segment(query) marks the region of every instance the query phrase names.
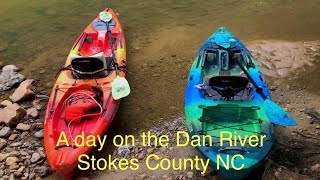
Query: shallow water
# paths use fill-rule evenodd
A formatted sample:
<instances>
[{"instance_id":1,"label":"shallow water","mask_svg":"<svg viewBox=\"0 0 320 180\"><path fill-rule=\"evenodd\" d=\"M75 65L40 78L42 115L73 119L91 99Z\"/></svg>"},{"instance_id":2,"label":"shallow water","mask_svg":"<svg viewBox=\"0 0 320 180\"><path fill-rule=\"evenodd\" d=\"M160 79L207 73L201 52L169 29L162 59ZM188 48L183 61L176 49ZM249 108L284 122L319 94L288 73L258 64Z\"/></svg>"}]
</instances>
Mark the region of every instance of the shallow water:
<instances>
[{"instance_id":1,"label":"shallow water","mask_svg":"<svg viewBox=\"0 0 320 180\"><path fill-rule=\"evenodd\" d=\"M176 1L172 0L152 1L135 1L131 0L113 1L89 0L78 1L74 0L52 0L48 1L28 0L12 0L0 2L0 61L16 64L23 69L22 73L27 76L38 80L37 87L38 91L45 91L50 92L54 81L54 75L64 62L69 50L81 32L96 15L108 5L112 7L117 12L124 28L127 42L129 68L128 79L132 87L132 94L127 98L123 100L117 116L112 126L116 133L134 133L138 130L147 128L154 125L156 121L168 119L183 113L184 87L186 83L186 78L194 56L204 40L219 26L226 26L245 43L255 40L272 39L291 41L314 41L320 39L320 0L303 1L297 0L282 0L278 1L268 0L263 1L249 0L204 1L200 2L195 0ZM318 84L313 79L309 83Z\"/></svg>"}]
</instances>

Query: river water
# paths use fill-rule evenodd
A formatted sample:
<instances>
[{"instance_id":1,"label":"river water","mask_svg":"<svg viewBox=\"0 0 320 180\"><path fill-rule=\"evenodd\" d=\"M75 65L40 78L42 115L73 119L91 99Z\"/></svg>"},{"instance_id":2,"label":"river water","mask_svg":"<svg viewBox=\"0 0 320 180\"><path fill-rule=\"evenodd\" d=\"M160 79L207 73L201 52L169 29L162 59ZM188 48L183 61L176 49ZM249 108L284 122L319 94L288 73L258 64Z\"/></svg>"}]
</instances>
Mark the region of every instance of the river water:
<instances>
[{"instance_id":1,"label":"river water","mask_svg":"<svg viewBox=\"0 0 320 180\"><path fill-rule=\"evenodd\" d=\"M127 44L129 68L127 77L131 85L132 91L131 95L123 100L112 128L117 133L135 133L139 130L153 126L155 122L168 120L172 117L183 114L184 92L188 72L194 57L202 43L218 26L225 26L242 40L245 44L257 40L277 40L289 42L315 42L320 39L320 0L303 1L299 0L266 0L262 1L252 0L230 0L220 1L216 0L206 1L186 0L182 1L166 0L159 1L151 0L146 1L138 0L105 1L101 0L52 0L48 1L30 0L12 0L0 2L0 62L16 64L23 69L22 74L37 80L37 90L49 92L55 80L54 75L64 62L71 47L81 32L101 10L108 6L112 7L117 13L125 31ZM319 79L319 74L315 65L307 76L311 88L315 89L319 86L315 79Z\"/></svg>"}]
</instances>

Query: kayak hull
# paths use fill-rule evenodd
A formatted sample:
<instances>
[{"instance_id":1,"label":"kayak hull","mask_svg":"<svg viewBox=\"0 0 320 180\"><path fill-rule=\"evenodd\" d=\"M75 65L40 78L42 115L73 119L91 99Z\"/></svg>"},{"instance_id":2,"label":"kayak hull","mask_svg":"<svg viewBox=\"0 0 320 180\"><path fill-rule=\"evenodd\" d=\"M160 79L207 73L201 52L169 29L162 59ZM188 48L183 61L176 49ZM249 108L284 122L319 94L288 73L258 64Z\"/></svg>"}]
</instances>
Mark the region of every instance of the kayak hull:
<instances>
[{"instance_id":1,"label":"kayak hull","mask_svg":"<svg viewBox=\"0 0 320 180\"><path fill-rule=\"evenodd\" d=\"M190 135L207 136L211 136L213 140L211 145L197 147L204 157L210 160L211 167L216 170L227 179L239 179L247 177L253 170L261 164L268 154L274 142L274 126L267 117L263 105L264 100L249 83L240 93L233 97L226 95L222 85L233 86L235 89L242 84L238 81L246 79L241 70L232 64L231 59L226 59L228 68L224 68L224 62L218 62L211 61L215 65L205 66L210 57L225 57L223 53L228 53L234 56L238 55L247 62L246 58L250 58L252 68L248 68L249 73L261 88L268 98L271 98L265 82L256 62L243 44L231 33L225 28L219 28L216 32L212 34L200 49L192 65L186 90L185 99L185 109L186 125ZM239 136L242 140L256 135L259 140L262 140L263 146L259 145L255 147L251 146L247 143L243 144L231 142L222 139L226 133L234 138ZM211 82L216 83L217 87L213 90L208 90L206 84ZM228 43L217 45L221 39L233 42L232 48ZM263 140L262 135L266 136ZM221 90L220 94L216 93Z\"/></svg>"},{"instance_id":2,"label":"kayak hull","mask_svg":"<svg viewBox=\"0 0 320 180\"><path fill-rule=\"evenodd\" d=\"M75 142L75 137L79 135L83 135L85 140L89 136L94 136L97 143L97 136L102 137L108 129L118 109L120 101L113 98L111 92L111 83L117 76L115 70L108 70L107 75L103 77L93 79L75 78L71 70L67 69L61 71L52 90L48 103L44 125L44 142L47 155L50 164L52 168L56 173L61 175L66 179L71 179L73 170L77 167L79 160L79 156L83 154L89 154L94 146L89 146L85 143ZM110 29L111 33L113 48L109 45L109 41L106 28L98 28L97 22L101 23L98 17L89 24L77 40L70 52L64 67L69 67L72 60L72 56L76 55L85 57L94 55L102 52L105 57L111 59L112 53L111 49L114 49L116 60L119 66L126 67L126 45L123 30L119 20L112 9L108 8L103 10L112 14L112 25ZM125 77L125 69L119 70L119 76Z\"/></svg>"}]
</instances>

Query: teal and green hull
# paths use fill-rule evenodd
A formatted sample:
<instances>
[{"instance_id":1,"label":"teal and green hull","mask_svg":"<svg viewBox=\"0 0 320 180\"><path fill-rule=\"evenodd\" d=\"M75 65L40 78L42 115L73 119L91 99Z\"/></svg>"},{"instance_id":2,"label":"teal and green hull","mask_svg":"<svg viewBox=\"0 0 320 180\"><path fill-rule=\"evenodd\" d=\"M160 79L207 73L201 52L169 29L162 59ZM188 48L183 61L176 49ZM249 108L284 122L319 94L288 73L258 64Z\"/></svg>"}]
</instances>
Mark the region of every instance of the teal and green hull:
<instances>
[{"instance_id":1,"label":"teal and green hull","mask_svg":"<svg viewBox=\"0 0 320 180\"><path fill-rule=\"evenodd\" d=\"M212 136L212 144L210 145L198 147L198 150L202 153L204 157L210 159L211 168L218 170L221 175L229 179L239 179L247 177L265 158L268 154L274 142L274 134L273 130L274 126L266 116L263 105L264 100L258 93L254 87L250 86L250 83L243 89L242 96L238 95L231 98L222 97L221 93L216 95L212 90L207 90L196 88L196 86L203 85L206 77L210 78L220 76L233 78L234 77L243 76L241 69L235 66L231 58L240 58L245 65L251 76L270 100L271 98L268 89L257 64L249 52L245 47L234 35L224 28L219 28L216 32L212 34L200 49L192 65L186 90L185 99L185 109L186 125L188 130L191 135L207 136ZM221 141L221 134L226 134L228 133L239 135L242 139L256 135L263 143L255 147L247 143L240 145L240 143L235 144L228 141ZM232 46L225 47L217 45L216 41L221 41L221 39L232 42ZM229 171L224 167L221 160L230 165ZM238 157L231 161L231 158L235 155L241 155L244 159ZM236 170L231 167L233 162L234 167L239 167L243 166L241 170ZM218 159L220 167L219 170L217 167ZM265 138L260 137L265 134ZM227 62L224 62L225 58Z\"/></svg>"}]
</instances>

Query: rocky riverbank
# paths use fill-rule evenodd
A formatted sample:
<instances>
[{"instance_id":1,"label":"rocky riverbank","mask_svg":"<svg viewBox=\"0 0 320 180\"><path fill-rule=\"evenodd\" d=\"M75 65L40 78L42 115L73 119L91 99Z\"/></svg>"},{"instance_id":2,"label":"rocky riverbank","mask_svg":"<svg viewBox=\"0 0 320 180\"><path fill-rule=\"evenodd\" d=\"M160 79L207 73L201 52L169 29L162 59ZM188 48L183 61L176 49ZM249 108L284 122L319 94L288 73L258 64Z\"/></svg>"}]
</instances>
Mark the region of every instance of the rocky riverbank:
<instances>
[{"instance_id":1,"label":"rocky riverbank","mask_svg":"<svg viewBox=\"0 0 320 180\"><path fill-rule=\"evenodd\" d=\"M52 172L47 161L45 151L43 145L43 120L40 119L40 114L43 118L42 111L45 107L45 101L43 101L43 95L36 95L33 84L36 83L31 79L26 79L23 75L18 72L19 68L13 65L7 65L2 68L0 76L0 92L4 93L6 91L18 86L11 95L9 99L3 100L0 104L0 166L0 175L1 179L7 179L11 180L18 179L37 179L48 175Z\"/></svg>"}]
</instances>

